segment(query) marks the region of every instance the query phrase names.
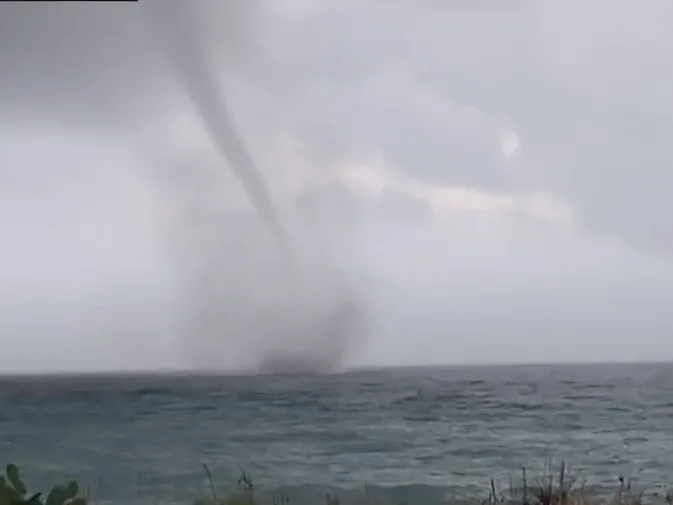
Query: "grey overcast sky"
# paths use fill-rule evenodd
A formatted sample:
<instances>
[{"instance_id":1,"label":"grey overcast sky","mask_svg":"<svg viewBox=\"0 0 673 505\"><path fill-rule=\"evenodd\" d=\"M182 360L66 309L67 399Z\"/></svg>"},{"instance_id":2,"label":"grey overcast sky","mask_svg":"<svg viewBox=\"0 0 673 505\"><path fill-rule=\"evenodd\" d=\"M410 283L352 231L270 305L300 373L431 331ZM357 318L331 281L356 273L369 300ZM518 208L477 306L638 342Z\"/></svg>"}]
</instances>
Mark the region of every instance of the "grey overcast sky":
<instances>
[{"instance_id":1,"label":"grey overcast sky","mask_svg":"<svg viewBox=\"0 0 673 505\"><path fill-rule=\"evenodd\" d=\"M491 362L648 360L673 359L673 208L673 3L667 0L183 0L143 3L4 3L0 4L0 344L0 372L248 367L269 341L310 326L333 303L337 283L349 283L366 314L367 326L348 356L348 365L401 365ZM240 133L265 176L277 208L312 281L297 289L276 271L276 249L229 168L214 149L174 72L156 27L162 9L181 9L182 28L201 37L206 61L215 69Z\"/></svg>"}]
</instances>

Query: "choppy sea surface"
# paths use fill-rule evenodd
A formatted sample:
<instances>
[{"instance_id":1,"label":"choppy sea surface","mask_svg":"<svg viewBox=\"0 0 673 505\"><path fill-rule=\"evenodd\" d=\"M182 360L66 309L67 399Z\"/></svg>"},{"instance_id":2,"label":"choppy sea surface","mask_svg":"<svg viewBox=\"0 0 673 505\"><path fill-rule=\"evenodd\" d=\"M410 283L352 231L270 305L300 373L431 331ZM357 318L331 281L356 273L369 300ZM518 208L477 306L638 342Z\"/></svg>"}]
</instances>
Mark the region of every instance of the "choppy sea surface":
<instances>
[{"instance_id":1,"label":"choppy sea surface","mask_svg":"<svg viewBox=\"0 0 673 505\"><path fill-rule=\"evenodd\" d=\"M258 487L276 496L286 494L293 503L324 503L326 493L337 491L342 501L364 501L366 485L381 503L441 503L451 499L486 498L491 476L506 489L525 464L533 476L549 458L568 461L573 471L603 489L614 489L619 476L630 477L645 492L673 483L673 364L530 366L401 369L356 372L330 376L111 376L7 377L0 379L0 454L5 462L15 462L22 468L29 487L39 489L74 476L102 503L187 503L209 493L202 464L209 466L219 494L234 488L243 468Z\"/></svg>"}]
</instances>

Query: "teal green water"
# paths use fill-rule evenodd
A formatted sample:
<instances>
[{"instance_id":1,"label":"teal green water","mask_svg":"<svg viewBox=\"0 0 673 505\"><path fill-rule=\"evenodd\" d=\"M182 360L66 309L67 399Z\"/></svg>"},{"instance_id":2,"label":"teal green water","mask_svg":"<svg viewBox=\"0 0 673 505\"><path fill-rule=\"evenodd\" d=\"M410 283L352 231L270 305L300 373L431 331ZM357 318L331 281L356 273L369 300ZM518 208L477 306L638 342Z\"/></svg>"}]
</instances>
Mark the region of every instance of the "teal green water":
<instances>
[{"instance_id":1,"label":"teal green water","mask_svg":"<svg viewBox=\"0 0 673 505\"><path fill-rule=\"evenodd\" d=\"M606 365L602 366L500 367L383 370L330 376L259 377L197 376L102 376L10 378L0 379L0 445L3 459L21 464L33 489L70 476L76 477L104 502L185 502L205 492L202 463L210 466L219 490L234 487L242 467L250 473L256 484L268 490L285 489L295 503L314 502L332 488L354 499L362 498L364 483L380 487L379 494L396 503L415 501L438 502L454 497L484 497L491 475L507 488L511 476L517 477L523 464L540 468L546 458L565 459L592 484L613 489L618 476L633 477L641 488L652 491L662 484L673 484L673 365Z\"/></svg>"}]
</instances>

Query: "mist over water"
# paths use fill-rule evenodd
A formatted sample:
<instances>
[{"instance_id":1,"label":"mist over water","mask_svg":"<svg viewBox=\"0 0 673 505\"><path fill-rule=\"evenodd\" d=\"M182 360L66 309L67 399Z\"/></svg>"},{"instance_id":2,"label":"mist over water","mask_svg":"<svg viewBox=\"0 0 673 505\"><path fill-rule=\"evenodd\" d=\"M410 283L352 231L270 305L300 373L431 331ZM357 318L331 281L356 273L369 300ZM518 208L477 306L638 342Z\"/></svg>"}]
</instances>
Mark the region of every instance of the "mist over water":
<instances>
[{"instance_id":1,"label":"mist over water","mask_svg":"<svg viewBox=\"0 0 673 505\"><path fill-rule=\"evenodd\" d=\"M277 257L256 259L244 246L236 252L228 245L224 223L209 228L209 235L186 247L191 251L191 264L187 273L190 308L183 336L192 348L191 359L197 367L219 368L217 353L212 355L213 343L256 342L244 350L253 358L249 364L263 372L331 372L342 368L343 360L353 341L360 338L363 328L364 308L357 292L329 258L309 263L305 249L311 249L311 236L307 235L290 243L288 233L261 172L255 163L228 110L223 91L206 44L200 34L201 28L193 16L198 9L185 8L185 4L174 0L146 3L145 12L160 39L164 52L212 143L237 178L267 231L273 238ZM201 186L200 190L190 192L182 211L187 213L200 206L203 212L194 221L217 216L217 210L208 206L208 187ZM247 297L249 313L240 313L241 303L234 303L235 309L230 311L227 306L235 299L239 302ZM201 338L208 340L204 354L193 344ZM231 266L232 253L248 259ZM168 232L175 247L175 230Z\"/></svg>"}]
</instances>

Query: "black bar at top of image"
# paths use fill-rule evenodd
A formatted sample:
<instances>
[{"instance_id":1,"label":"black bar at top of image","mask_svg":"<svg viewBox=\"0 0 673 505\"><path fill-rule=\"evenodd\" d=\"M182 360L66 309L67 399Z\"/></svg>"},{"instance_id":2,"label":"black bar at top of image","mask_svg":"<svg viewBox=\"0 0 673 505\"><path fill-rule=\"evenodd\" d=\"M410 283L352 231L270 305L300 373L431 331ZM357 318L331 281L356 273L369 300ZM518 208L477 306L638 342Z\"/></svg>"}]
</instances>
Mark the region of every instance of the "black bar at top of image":
<instances>
[{"instance_id":1,"label":"black bar at top of image","mask_svg":"<svg viewBox=\"0 0 673 505\"><path fill-rule=\"evenodd\" d=\"M106 3L129 2L137 2L140 0L0 0L0 3L64 3L85 3Z\"/></svg>"}]
</instances>

